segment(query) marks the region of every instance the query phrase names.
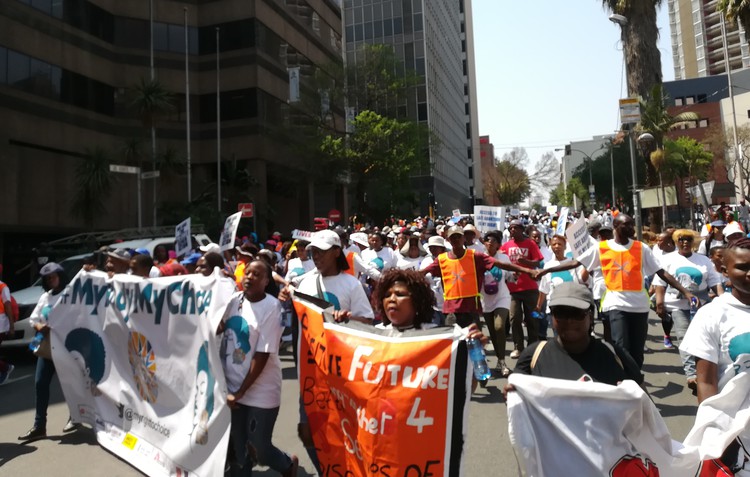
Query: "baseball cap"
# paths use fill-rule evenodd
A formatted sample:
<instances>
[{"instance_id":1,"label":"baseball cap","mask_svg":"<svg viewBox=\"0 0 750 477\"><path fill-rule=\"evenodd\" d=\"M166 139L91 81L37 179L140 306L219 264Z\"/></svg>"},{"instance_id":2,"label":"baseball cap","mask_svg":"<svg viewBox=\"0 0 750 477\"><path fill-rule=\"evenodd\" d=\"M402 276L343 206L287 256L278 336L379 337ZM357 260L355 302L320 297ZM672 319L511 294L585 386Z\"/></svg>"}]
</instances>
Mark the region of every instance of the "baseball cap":
<instances>
[{"instance_id":1,"label":"baseball cap","mask_svg":"<svg viewBox=\"0 0 750 477\"><path fill-rule=\"evenodd\" d=\"M62 266L54 262L49 262L40 269L39 273L42 277L47 276L54 273L60 273L65 271Z\"/></svg>"},{"instance_id":2,"label":"baseball cap","mask_svg":"<svg viewBox=\"0 0 750 477\"><path fill-rule=\"evenodd\" d=\"M459 226L451 226L447 231L445 235L449 238L453 235L458 234L463 236L465 234L464 233L463 229Z\"/></svg>"},{"instance_id":3,"label":"baseball cap","mask_svg":"<svg viewBox=\"0 0 750 477\"><path fill-rule=\"evenodd\" d=\"M468 231L476 233L477 231L476 227L472 224L467 224L463 229L464 232L468 232Z\"/></svg>"},{"instance_id":4,"label":"baseball cap","mask_svg":"<svg viewBox=\"0 0 750 477\"><path fill-rule=\"evenodd\" d=\"M203 245L199 247L199 250L204 253L216 253L221 254L221 248L219 244L213 243L208 243L210 244Z\"/></svg>"},{"instance_id":5,"label":"baseball cap","mask_svg":"<svg viewBox=\"0 0 750 477\"><path fill-rule=\"evenodd\" d=\"M428 239L427 243L428 247L432 246L436 246L446 248L445 245L445 240L440 236L432 236Z\"/></svg>"},{"instance_id":6,"label":"baseball cap","mask_svg":"<svg viewBox=\"0 0 750 477\"><path fill-rule=\"evenodd\" d=\"M745 235L738 223L735 220L727 225L726 226L723 232L725 237L738 233L740 233L744 236Z\"/></svg>"},{"instance_id":7,"label":"baseball cap","mask_svg":"<svg viewBox=\"0 0 750 477\"><path fill-rule=\"evenodd\" d=\"M128 261L132 258L130 252L129 252L125 249L116 249L106 252L107 253L105 254L115 259L123 260Z\"/></svg>"},{"instance_id":8,"label":"baseball cap","mask_svg":"<svg viewBox=\"0 0 750 477\"><path fill-rule=\"evenodd\" d=\"M725 221L721 220L716 220L714 221L713 221L709 224L713 227L723 227L727 225Z\"/></svg>"},{"instance_id":9,"label":"baseball cap","mask_svg":"<svg viewBox=\"0 0 750 477\"><path fill-rule=\"evenodd\" d=\"M150 256L150 253L147 248L141 247L140 248L136 248L134 251L134 255L139 255L137 254L143 255Z\"/></svg>"},{"instance_id":10,"label":"baseball cap","mask_svg":"<svg viewBox=\"0 0 750 477\"><path fill-rule=\"evenodd\" d=\"M515 220L511 220L508 227L509 228L514 226L523 227L523 223L522 221L518 219L513 219Z\"/></svg>"},{"instance_id":11,"label":"baseball cap","mask_svg":"<svg viewBox=\"0 0 750 477\"><path fill-rule=\"evenodd\" d=\"M593 304L593 296L591 291L586 286L572 282L565 282L556 286L550 295L549 302L549 307L562 306L568 306L580 309L589 309Z\"/></svg>"},{"instance_id":12,"label":"baseball cap","mask_svg":"<svg viewBox=\"0 0 750 477\"><path fill-rule=\"evenodd\" d=\"M339 235L335 232L331 230L323 230L316 232L312 235L310 244L305 248L317 248L321 250L329 250L333 246L341 247L341 241Z\"/></svg>"},{"instance_id":13,"label":"baseball cap","mask_svg":"<svg viewBox=\"0 0 750 477\"><path fill-rule=\"evenodd\" d=\"M196 264L198 260L202 257L201 253L196 252L189 255L184 258L180 263L182 265L189 265Z\"/></svg>"},{"instance_id":14,"label":"baseball cap","mask_svg":"<svg viewBox=\"0 0 750 477\"><path fill-rule=\"evenodd\" d=\"M363 245L363 246L368 247L369 245L367 234L363 232L358 232L351 234L349 238L352 242Z\"/></svg>"}]
</instances>

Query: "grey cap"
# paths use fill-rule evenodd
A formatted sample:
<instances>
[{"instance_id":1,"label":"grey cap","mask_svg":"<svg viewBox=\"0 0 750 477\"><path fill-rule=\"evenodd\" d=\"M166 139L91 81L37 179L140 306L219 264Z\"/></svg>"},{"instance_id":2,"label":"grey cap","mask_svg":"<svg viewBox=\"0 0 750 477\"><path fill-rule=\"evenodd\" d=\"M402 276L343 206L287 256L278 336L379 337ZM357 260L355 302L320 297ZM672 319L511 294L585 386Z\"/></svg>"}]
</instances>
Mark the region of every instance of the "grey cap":
<instances>
[{"instance_id":1,"label":"grey cap","mask_svg":"<svg viewBox=\"0 0 750 477\"><path fill-rule=\"evenodd\" d=\"M463 236L465 234L464 233L463 229L459 226L453 226L449 228L445 234L445 236L449 238L454 235L458 234Z\"/></svg>"},{"instance_id":2,"label":"grey cap","mask_svg":"<svg viewBox=\"0 0 750 477\"><path fill-rule=\"evenodd\" d=\"M128 261L132 258L130 252L123 248L119 248L106 252L107 255L113 258L121 260Z\"/></svg>"},{"instance_id":3,"label":"grey cap","mask_svg":"<svg viewBox=\"0 0 750 477\"><path fill-rule=\"evenodd\" d=\"M54 273L60 273L65 271L62 266L54 262L49 262L40 269L39 273L42 277L50 275Z\"/></svg>"},{"instance_id":4,"label":"grey cap","mask_svg":"<svg viewBox=\"0 0 750 477\"><path fill-rule=\"evenodd\" d=\"M515 226L523 227L523 223L522 221L518 219L515 219L510 221L508 228Z\"/></svg>"},{"instance_id":5,"label":"grey cap","mask_svg":"<svg viewBox=\"0 0 750 477\"><path fill-rule=\"evenodd\" d=\"M556 286L550 295L549 304L550 309L556 306L568 306L580 309L588 309L594 304L592 292L584 285L572 282L565 282Z\"/></svg>"}]
</instances>

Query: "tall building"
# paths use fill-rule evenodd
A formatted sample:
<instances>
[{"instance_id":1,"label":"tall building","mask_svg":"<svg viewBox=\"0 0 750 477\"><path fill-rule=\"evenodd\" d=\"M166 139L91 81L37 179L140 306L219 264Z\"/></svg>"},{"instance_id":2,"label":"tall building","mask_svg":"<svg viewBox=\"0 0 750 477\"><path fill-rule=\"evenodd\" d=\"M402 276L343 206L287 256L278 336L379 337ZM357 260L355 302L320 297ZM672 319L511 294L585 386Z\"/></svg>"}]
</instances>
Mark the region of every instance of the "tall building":
<instances>
[{"instance_id":1,"label":"tall building","mask_svg":"<svg viewBox=\"0 0 750 477\"><path fill-rule=\"evenodd\" d=\"M493 184L497 183L497 170L495 167L495 157L494 146L490 141L490 136L484 135L479 138L480 151L479 156L481 164L480 165L481 171L483 172L481 177L482 181L481 185L483 201L484 205L497 206L501 205L497 197L492 191Z\"/></svg>"},{"instance_id":2,"label":"tall building","mask_svg":"<svg viewBox=\"0 0 750 477\"><path fill-rule=\"evenodd\" d=\"M721 25L721 13L716 11L718 0L669 0L668 3L674 67L676 80L710 76L726 72L724 52L724 44ZM736 70L750 66L750 48L745 38L745 30L738 25L726 24L727 49L731 70Z\"/></svg>"},{"instance_id":3,"label":"tall building","mask_svg":"<svg viewBox=\"0 0 750 477\"><path fill-rule=\"evenodd\" d=\"M428 124L440 144L430 150L431 170L411 178L422 211L427 210L428 194L433 193L439 214L448 214L454 209L469 210L473 205L479 181L475 185L475 178L479 172L474 170L479 148L476 115L476 92L474 75L471 12L471 0L345 0L343 14L345 26L346 60L350 65L357 62L357 53L363 44L386 44L392 47L396 57L403 62L406 70L413 70L420 78L419 84L407 101L405 117Z\"/></svg>"},{"instance_id":4,"label":"tall building","mask_svg":"<svg viewBox=\"0 0 750 477\"><path fill-rule=\"evenodd\" d=\"M135 85L150 77L150 0L3 0L0 4L0 157L5 185L0 190L0 253L16 245L35 246L42 234L56 235L94 229L111 229L137 226L137 176L118 173L107 197L95 197L87 202L105 205L88 220L72 211L82 164L102 151L114 165L141 166L144 172L152 169L150 130L133 107ZM291 152L273 133L288 127L295 107L290 101L290 72L298 72L302 89L314 66L341 62L341 9L335 0L214 0L153 0L153 40L155 76L174 96L174 108L156 121L157 155L162 158L186 157L185 12L187 8L187 28L191 123L192 200L205 199L206 207L217 209L217 78L220 84L220 150L225 169L222 189L223 209L217 218L237 210L237 202L255 202L257 229L262 232L271 228L284 230L312 224L312 218L336 207L336 187L318 187L306 175L305 158ZM162 167L161 177L142 181L143 226L152 226L152 211L158 206L158 223L176 223L186 216L187 180L185 167ZM217 72L217 31L219 43L219 76ZM156 179L156 199L150 192ZM243 221L241 227L247 230L252 224Z\"/></svg>"}]
</instances>

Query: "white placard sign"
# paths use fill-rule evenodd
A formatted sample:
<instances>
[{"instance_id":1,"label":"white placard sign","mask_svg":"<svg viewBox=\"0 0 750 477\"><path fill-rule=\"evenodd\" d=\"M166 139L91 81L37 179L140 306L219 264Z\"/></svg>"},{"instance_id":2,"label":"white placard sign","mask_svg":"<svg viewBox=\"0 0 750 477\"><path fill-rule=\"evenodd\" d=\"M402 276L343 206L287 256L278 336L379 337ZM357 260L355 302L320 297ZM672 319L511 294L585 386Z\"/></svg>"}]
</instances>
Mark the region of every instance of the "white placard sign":
<instances>
[{"instance_id":1,"label":"white placard sign","mask_svg":"<svg viewBox=\"0 0 750 477\"><path fill-rule=\"evenodd\" d=\"M516 208L514 208L510 210L510 215L513 217L519 217L520 215L520 210Z\"/></svg>"},{"instance_id":2,"label":"white placard sign","mask_svg":"<svg viewBox=\"0 0 750 477\"><path fill-rule=\"evenodd\" d=\"M586 250L592 246L592 242L589 238L586 222L584 218L579 218L566 230L565 235L573 253L574 258L578 259Z\"/></svg>"},{"instance_id":3,"label":"white placard sign","mask_svg":"<svg viewBox=\"0 0 750 477\"><path fill-rule=\"evenodd\" d=\"M67 287L49 313L52 354L72 420L92 426L100 445L142 472L153 477L191 476L205 477L223 475L231 418L226 402L226 386L215 331L235 287L221 279L218 271L212 276L193 275L146 279L119 273L111 280L103 273L81 271Z\"/></svg>"},{"instance_id":4,"label":"white placard sign","mask_svg":"<svg viewBox=\"0 0 750 477\"><path fill-rule=\"evenodd\" d=\"M296 229L295 228L292 232L292 237L294 240L298 240L311 241L312 236L314 232Z\"/></svg>"},{"instance_id":5,"label":"white placard sign","mask_svg":"<svg viewBox=\"0 0 750 477\"><path fill-rule=\"evenodd\" d=\"M461 217L461 213L460 209L453 209L452 212L453 217Z\"/></svg>"},{"instance_id":6,"label":"white placard sign","mask_svg":"<svg viewBox=\"0 0 750 477\"><path fill-rule=\"evenodd\" d=\"M557 214L558 207L557 205L550 205L546 207L546 212L551 215L554 215L556 212Z\"/></svg>"},{"instance_id":7,"label":"white placard sign","mask_svg":"<svg viewBox=\"0 0 750 477\"><path fill-rule=\"evenodd\" d=\"M175 227L175 251L177 258L185 255L192 249L191 230L191 219L189 217Z\"/></svg>"},{"instance_id":8,"label":"white placard sign","mask_svg":"<svg viewBox=\"0 0 750 477\"><path fill-rule=\"evenodd\" d=\"M239 224L243 212L238 212L231 215L226 219L219 242L222 252L231 249L234 245L234 239L236 236Z\"/></svg>"},{"instance_id":9,"label":"white placard sign","mask_svg":"<svg viewBox=\"0 0 750 477\"><path fill-rule=\"evenodd\" d=\"M495 230L503 230L505 223L505 207L479 206L474 206L474 224L479 231L483 233Z\"/></svg>"},{"instance_id":10,"label":"white placard sign","mask_svg":"<svg viewBox=\"0 0 750 477\"><path fill-rule=\"evenodd\" d=\"M569 211L569 207L561 207L555 231L555 235L565 235L565 228L567 221Z\"/></svg>"}]
</instances>

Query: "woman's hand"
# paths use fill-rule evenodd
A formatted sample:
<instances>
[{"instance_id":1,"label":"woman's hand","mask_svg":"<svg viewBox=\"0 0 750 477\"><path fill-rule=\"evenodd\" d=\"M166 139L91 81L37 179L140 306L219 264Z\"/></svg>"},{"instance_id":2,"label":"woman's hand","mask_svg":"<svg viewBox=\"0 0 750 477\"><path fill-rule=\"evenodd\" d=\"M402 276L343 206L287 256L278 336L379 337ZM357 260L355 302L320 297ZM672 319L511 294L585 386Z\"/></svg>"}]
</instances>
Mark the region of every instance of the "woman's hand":
<instances>
[{"instance_id":1,"label":"woman's hand","mask_svg":"<svg viewBox=\"0 0 750 477\"><path fill-rule=\"evenodd\" d=\"M229 393L227 396L227 404L230 409L236 409L238 405L239 404L235 401L240 398L241 398L241 395L236 395Z\"/></svg>"},{"instance_id":2,"label":"woman's hand","mask_svg":"<svg viewBox=\"0 0 750 477\"><path fill-rule=\"evenodd\" d=\"M291 298L294 288L292 285L287 285L281 289L277 297L279 301L284 302L289 301Z\"/></svg>"},{"instance_id":3,"label":"woman's hand","mask_svg":"<svg viewBox=\"0 0 750 477\"><path fill-rule=\"evenodd\" d=\"M49 331L49 326L45 323L34 323L33 327L37 332L48 333Z\"/></svg>"},{"instance_id":4,"label":"woman's hand","mask_svg":"<svg viewBox=\"0 0 750 477\"><path fill-rule=\"evenodd\" d=\"M466 339L477 339L481 342L483 346L487 345L489 342L489 338L481 332L476 324L472 322L467 329L468 333Z\"/></svg>"},{"instance_id":5,"label":"woman's hand","mask_svg":"<svg viewBox=\"0 0 750 477\"><path fill-rule=\"evenodd\" d=\"M351 319L352 315L350 311L348 310L335 310L333 313L333 317L336 322L338 323L343 322L347 322Z\"/></svg>"},{"instance_id":6,"label":"woman's hand","mask_svg":"<svg viewBox=\"0 0 750 477\"><path fill-rule=\"evenodd\" d=\"M507 398L508 392L514 392L517 390L516 389L512 384L506 383L503 388L502 392L505 400L507 401Z\"/></svg>"}]
</instances>

